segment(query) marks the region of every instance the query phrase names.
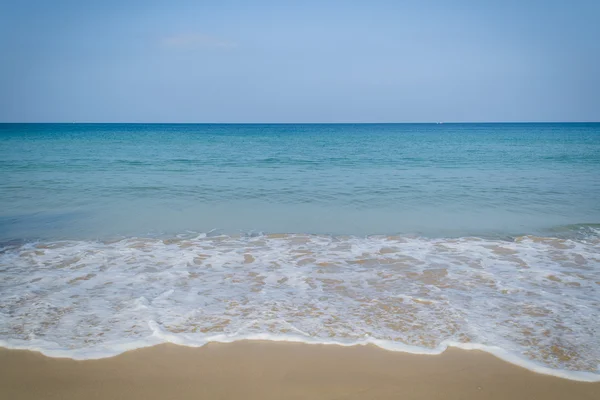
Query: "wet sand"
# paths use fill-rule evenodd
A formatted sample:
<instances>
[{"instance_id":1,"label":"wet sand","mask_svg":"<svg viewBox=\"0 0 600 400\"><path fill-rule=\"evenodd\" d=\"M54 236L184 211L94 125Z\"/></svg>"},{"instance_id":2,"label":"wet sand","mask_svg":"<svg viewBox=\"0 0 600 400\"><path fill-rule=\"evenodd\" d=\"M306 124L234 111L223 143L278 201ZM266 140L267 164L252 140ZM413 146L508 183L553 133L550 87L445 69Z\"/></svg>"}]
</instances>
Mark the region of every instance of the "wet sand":
<instances>
[{"instance_id":1,"label":"wet sand","mask_svg":"<svg viewBox=\"0 0 600 400\"><path fill-rule=\"evenodd\" d=\"M485 352L450 349L441 355L429 356L386 351L372 346L347 347L253 341L228 344L212 343L198 349L167 344L128 352L109 359L79 361L46 357L36 352L0 349L0 399L284 399L563 399L600 399L600 383L582 383L535 373L507 363Z\"/></svg>"}]
</instances>

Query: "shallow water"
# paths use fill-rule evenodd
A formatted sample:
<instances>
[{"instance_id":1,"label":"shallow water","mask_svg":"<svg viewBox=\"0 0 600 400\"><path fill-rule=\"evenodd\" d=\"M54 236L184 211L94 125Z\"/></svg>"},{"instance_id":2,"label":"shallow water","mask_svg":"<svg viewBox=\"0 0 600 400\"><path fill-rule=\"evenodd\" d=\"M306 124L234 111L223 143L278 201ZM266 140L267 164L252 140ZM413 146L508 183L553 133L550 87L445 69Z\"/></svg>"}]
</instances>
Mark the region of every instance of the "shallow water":
<instances>
[{"instance_id":1,"label":"shallow water","mask_svg":"<svg viewBox=\"0 0 600 400\"><path fill-rule=\"evenodd\" d=\"M600 224L600 132L599 124L385 125L0 125L0 239L0 346L37 349L49 355L88 358L110 356L132 348L169 341L191 345L250 338L344 344L373 343L388 349L437 354L448 346L480 348L537 371L583 380L600 380Z\"/></svg>"},{"instance_id":2,"label":"shallow water","mask_svg":"<svg viewBox=\"0 0 600 400\"><path fill-rule=\"evenodd\" d=\"M600 222L600 124L440 124L328 125L99 125L66 124L18 125L0 124L0 240L24 239L92 239L118 235L175 235L186 231L207 232L216 229L223 233L260 232L330 234L419 234L432 237L489 236L534 234L548 235L548 230L558 226Z\"/></svg>"}]
</instances>

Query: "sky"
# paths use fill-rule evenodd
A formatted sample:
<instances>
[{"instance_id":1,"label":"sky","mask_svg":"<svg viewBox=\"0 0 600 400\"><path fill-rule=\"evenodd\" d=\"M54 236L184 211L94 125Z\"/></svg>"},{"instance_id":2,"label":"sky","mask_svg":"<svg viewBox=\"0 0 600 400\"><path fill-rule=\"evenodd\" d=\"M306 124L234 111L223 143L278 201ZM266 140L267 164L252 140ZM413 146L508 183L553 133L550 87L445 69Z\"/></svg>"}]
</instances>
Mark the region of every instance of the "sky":
<instances>
[{"instance_id":1,"label":"sky","mask_svg":"<svg viewBox=\"0 0 600 400\"><path fill-rule=\"evenodd\" d=\"M0 0L0 122L401 122L600 121L600 0L410 1L309 1L153 1Z\"/></svg>"}]
</instances>

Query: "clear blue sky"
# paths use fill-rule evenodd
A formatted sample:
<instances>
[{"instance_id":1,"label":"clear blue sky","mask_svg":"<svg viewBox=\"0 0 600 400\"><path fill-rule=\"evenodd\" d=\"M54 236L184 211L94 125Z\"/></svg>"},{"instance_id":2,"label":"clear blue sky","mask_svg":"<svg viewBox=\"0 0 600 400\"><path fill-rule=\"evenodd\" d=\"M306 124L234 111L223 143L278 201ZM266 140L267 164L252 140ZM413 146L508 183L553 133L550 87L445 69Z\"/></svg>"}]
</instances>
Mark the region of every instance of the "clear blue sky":
<instances>
[{"instance_id":1,"label":"clear blue sky","mask_svg":"<svg viewBox=\"0 0 600 400\"><path fill-rule=\"evenodd\" d=\"M259 1L62 1L5 0L0 2L0 121L181 122L379 122L476 121L600 121L600 0L551 1L460 1Z\"/></svg>"}]
</instances>

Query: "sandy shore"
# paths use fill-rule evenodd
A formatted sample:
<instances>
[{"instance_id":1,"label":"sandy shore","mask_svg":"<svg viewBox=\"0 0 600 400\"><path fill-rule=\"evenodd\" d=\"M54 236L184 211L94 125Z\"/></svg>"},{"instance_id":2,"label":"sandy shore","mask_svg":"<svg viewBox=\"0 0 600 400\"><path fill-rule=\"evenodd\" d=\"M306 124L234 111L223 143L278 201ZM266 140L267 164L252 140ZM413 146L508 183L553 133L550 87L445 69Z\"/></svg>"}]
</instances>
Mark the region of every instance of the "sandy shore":
<instances>
[{"instance_id":1,"label":"sandy shore","mask_svg":"<svg viewBox=\"0 0 600 400\"><path fill-rule=\"evenodd\" d=\"M190 348L166 344L133 351L108 359L81 361L49 358L35 352L0 349L0 398L7 399L370 399L600 399L600 383L581 383L534 373L502 361L484 352L451 349L439 356L426 356L386 351L370 346L345 347L266 342L238 342L231 344L212 343L201 348Z\"/></svg>"}]
</instances>

